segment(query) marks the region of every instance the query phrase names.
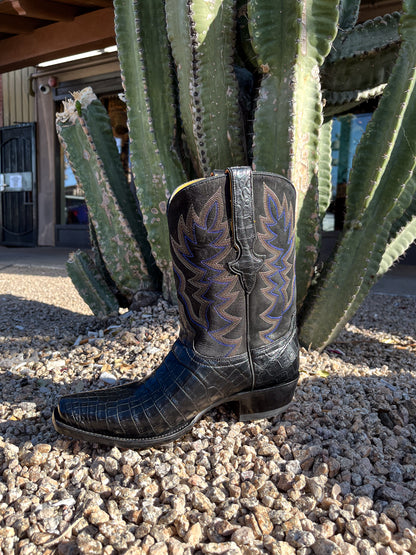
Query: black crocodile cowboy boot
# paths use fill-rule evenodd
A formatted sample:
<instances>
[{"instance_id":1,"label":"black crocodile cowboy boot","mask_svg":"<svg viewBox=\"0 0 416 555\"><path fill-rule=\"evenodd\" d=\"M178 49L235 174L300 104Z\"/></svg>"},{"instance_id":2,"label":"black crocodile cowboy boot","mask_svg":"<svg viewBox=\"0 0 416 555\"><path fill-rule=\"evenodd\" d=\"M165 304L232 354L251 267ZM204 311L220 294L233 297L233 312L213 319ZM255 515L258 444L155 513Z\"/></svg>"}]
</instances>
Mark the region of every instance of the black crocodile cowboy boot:
<instances>
[{"instance_id":1,"label":"black crocodile cowboy boot","mask_svg":"<svg viewBox=\"0 0 416 555\"><path fill-rule=\"evenodd\" d=\"M295 317L295 246L294 223L296 198L294 188L286 178L269 173L253 172L247 167L239 167L182 185L172 195L168 209L168 219L180 317L180 335L163 363L145 380L106 389L67 396L61 399L53 414L53 422L56 430L66 435L94 442L133 448L147 447L171 441L184 435L208 410L228 402L242 421L277 415L286 409L293 396L298 378L298 348Z\"/></svg>"}]
</instances>

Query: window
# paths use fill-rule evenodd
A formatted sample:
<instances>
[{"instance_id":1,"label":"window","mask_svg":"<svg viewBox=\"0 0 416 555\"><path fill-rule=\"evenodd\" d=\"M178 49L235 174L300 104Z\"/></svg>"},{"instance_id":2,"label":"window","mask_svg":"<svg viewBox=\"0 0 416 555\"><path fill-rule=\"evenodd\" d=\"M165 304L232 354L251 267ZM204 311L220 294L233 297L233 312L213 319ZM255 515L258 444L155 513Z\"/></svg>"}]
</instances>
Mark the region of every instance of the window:
<instances>
[{"instance_id":1,"label":"window","mask_svg":"<svg viewBox=\"0 0 416 555\"><path fill-rule=\"evenodd\" d=\"M330 205L323 222L323 230L328 231L341 230L343 226L345 211L347 191L347 185L355 151L360 140L372 115L371 113L364 113L362 114L350 114L334 118L333 122L332 137L332 197Z\"/></svg>"}]
</instances>

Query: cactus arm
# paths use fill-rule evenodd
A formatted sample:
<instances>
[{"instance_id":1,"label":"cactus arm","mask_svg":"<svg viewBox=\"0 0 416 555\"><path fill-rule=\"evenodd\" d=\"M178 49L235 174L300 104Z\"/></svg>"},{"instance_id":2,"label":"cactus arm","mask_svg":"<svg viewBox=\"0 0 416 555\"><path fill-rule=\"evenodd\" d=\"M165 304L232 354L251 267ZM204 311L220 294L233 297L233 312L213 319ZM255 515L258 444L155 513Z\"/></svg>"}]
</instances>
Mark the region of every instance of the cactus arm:
<instances>
[{"instance_id":1,"label":"cactus arm","mask_svg":"<svg viewBox=\"0 0 416 555\"><path fill-rule=\"evenodd\" d=\"M409 158L413 165L412 172L416 164L414 158L409 157L409 152L403 152L402 161L406 167L404 172L393 167L390 178L394 184L387 196L384 190L375 195L363 218L359 228L350 228L344 234L330 263L321 275L317 287L309 293L300 325L299 338L303 345L320 350L336 339L339 333L355 313L376 281L386 269L387 264L393 255L393 246L385 248L389 241L389 233L392 223L409 204L416 191L415 180L410 178L404 185L402 180L409 170ZM398 254L402 254L413 236L405 234L399 236L395 246L401 249ZM406 230L410 234L414 232L414 226L410 225ZM412 138L413 144L416 144L416 133Z\"/></svg>"},{"instance_id":2,"label":"cactus arm","mask_svg":"<svg viewBox=\"0 0 416 555\"><path fill-rule=\"evenodd\" d=\"M367 90L345 91L341 92L329 91L324 91L324 97L325 101L324 114L327 118L336 114L341 114L350 112L355 107L364 102L381 95L385 88L386 84L382 84Z\"/></svg>"},{"instance_id":3,"label":"cactus arm","mask_svg":"<svg viewBox=\"0 0 416 555\"><path fill-rule=\"evenodd\" d=\"M180 107L180 114L187 144L194 168L199 176L203 175L199 158L197 143L194 138L194 107L193 99L188 100L189 94L189 87L194 85L193 56L193 51L190 45L191 41L190 32L190 24L188 18L188 7L187 2L180 2L176 3L166 0L165 4L166 12L167 31L172 50L172 55L175 62L178 80Z\"/></svg>"},{"instance_id":4,"label":"cactus arm","mask_svg":"<svg viewBox=\"0 0 416 555\"><path fill-rule=\"evenodd\" d=\"M338 12L336 1L319 0L294 2L290 0L277 3L273 0L251 0L248 6L253 47L258 57L258 63L264 74L260 87L255 115L253 147L253 167L258 170L272 171L289 177L297 189L297 259L296 263L298 303L302 302L308 288L318 253L320 223L316 187L317 183L319 131L323 119L319 73L319 67L328 53L336 33Z\"/></svg>"},{"instance_id":5,"label":"cactus arm","mask_svg":"<svg viewBox=\"0 0 416 555\"><path fill-rule=\"evenodd\" d=\"M377 274L377 278L382 277L400 257L404 255L407 250L416 240L416 215L414 215L412 219L407 223L397 235L389 244L384 254Z\"/></svg>"},{"instance_id":6,"label":"cactus arm","mask_svg":"<svg viewBox=\"0 0 416 555\"><path fill-rule=\"evenodd\" d=\"M389 241L393 241L394 239L413 217L416 213L416 196L414 196L410 203L408 207L404 212L399 215L397 219L393 224L390 231ZM414 173L411 178L412 180L416 180L416 176Z\"/></svg>"},{"instance_id":7,"label":"cactus arm","mask_svg":"<svg viewBox=\"0 0 416 555\"><path fill-rule=\"evenodd\" d=\"M299 311L306 297L314 272L316 262L319 254L321 223L319 216L318 179L315 174L312 178L311 187L308 188L304 196L297 223L296 252L296 294L297 310Z\"/></svg>"},{"instance_id":8,"label":"cactus arm","mask_svg":"<svg viewBox=\"0 0 416 555\"><path fill-rule=\"evenodd\" d=\"M397 58L400 47L400 43L393 43L392 45L380 50L375 50L351 57L338 60L332 63L326 63L322 69L322 86L324 91L335 92L340 92L358 90L364 91L386 83L388 80Z\"/></svg>"},{"instance_id":9,"label":"cactus arm","mask_svg":"<svg viewBox=\"0 0 416 555\"><path fill-rule=\"evenodd\" d=\"M173 146L175 129L171 73L169 66L169 52L164 25L155 26L152 14L159 22L163 3L159 0L140 2L133 1L115 0L115 28L124 89L128 108L128 117L131 146L131 160L135 183L152 252L163 275L163 290L165 298L171 298L174 284L170 258L169 237L166 215L167 201L172 190L187 179L178 161ZM154 64L159 70L147 72L148 64ZM149 27L143 32L143 27Z\"/></svg>"},{"instance_id":10,"label":"cactus arm","mask_svg":"<svg viewBox=\"0 0 416 555\"><path fill-rule=\"evenodd\" d=\"M136 10L137 37L142 48L142 52L147 90L153 129L161 162L165 171L168 189L171 194L180 184L188 180L174 146L177 141L177 128L175 98L171 52L166 29L165 2L161 0L141 0L135 2ZM133 82L129 84L137 88L137 83ZM138 145L139 150L143 150L143 145Z\"/></svg>"},{"instance_id":11,"label":"cactus arm","mask_svg":"<svg viewBox=\"0 0 416 555\"><path fill-rule=\"evenodd\" d=\"M416 194L411 203L405 212L393 225L390 233L389 242L383 256L377 273L377 277L381 277L405 252L416 239ZM414 190L416 190L416 176L415 173L412 177Z\"/></svg>"},{"instance_id":12,"label":"cactus arm","mask_svg":"<svg viewBox=\"0 0 416 555\"><path fill-rule=\"evenodd\" d=\"M78 116L75 107L75 103L68 102L66 111L57 117L57 132L78 182L82 185L89 210L89 215L96 231L98 241L102 255L111 276L120 292L127 298L131 298L137 290L154 288L154 283L148 272L147 266L136 240L125 217L121 210L107 177L106 166L120 163L119 157L103 161L99 156L93 144L84 120Z\"/></svg>"},{"instance_id":13,"label":"cactus arm","mask_svg":"<svg viewBox=\"0 0 416 555\"><path fill-rule=\"evenodd\" d=\"M318 171L319 204L319 211L320 221L322 221L331 201L332 193L332 177L331 173L332 159L332 118L323 123L320 132L320 137L318 149L319 160Z\"/></svg>"},{"instance_id":14,"label":"cactus arm","mask_svg":"<svg viewBox=\"0 0 416 555\"><path fill-rule=\"evenodd\" d=\"M161 276L151 252L150 246L147 240L147 234L136 198L127 182L123 167L120 160L116 144L113 137L110 119L102 103L98 99L94 99L88 104L84 103L81 110L82 118L91 143L98 156L103 163L109 184L117 202L120 210L126 219L135 238L140 252L146 264L147 272L154 282L153 289L160 287Z\"/></svg>"},{"instance_id":15,"label":"cactus arm","mask_svg":"<svg viewBox=\"0 0 416 555\"><path fill-rule=\"evenodd\" d=\"M374 51L390 47L400 42L399 27L400 14L396 12L381 17L378 17L373 20L369 20L345 31L340 22L341 31L340 29L325 63L332 63L338 60L342 60Z\"/></svg>"},{"instance_id":16,"label":"cactus arm","mask_svg":"<svg viewBox=\"0 0 416 555\"><path fill-rule=\"evenodd\" d=\"M271 171L288 176L290 160L291 143L290 139L293 128L292 108L293 102L293 89L289 85L292 78L297 56L296 42L300 40L300 30L297 22L301 15L299 2L291 2L279 15L275 2L271 1L261 3L256 0L251 0L248 5L249 15L249 25L252 38L252 44L258 58L258 66L263 70L263 75L257 101L254 125L253 150L254 157L253 162L254 169ZM273 119L269 118L272 113Z\"/></svg>"},{"instance_id":17,"label":"cactus arm","mask_svg":"<svg viewBox=\"0 0 416 555\"><path fill-rule=\"evenodd\" d=\"M407 21L412 18L405 13L401 26L402 32L405 39L388 84L378 105L357 148L350 175L350 182L348 187L347 208L345 226L352 226L361 219L362 215L372 198L388 164L395 163L394 155L401 152L398 148L395 152L395 145L401 131L404 116L409 107L409 99L414 95L416 36L414 28L409 31ZM383 129L376 140L373 138L379 129Z\"/></svg>"},{"instance_id":18,"label":"cactus arm","mask_svg":"<svg viewBox=\"0 0 416 555\"><path fill-rule=\"evenodd\" d=\"M68 274L85 303L90 307L95 316L101 318L118 314L119 304L117 299L107 284L104 278L87 253L80 251L71 254L66 265Z\"/></svg>"},{"instance_id":19,"label":"cactus arm","mask_svg":"<svg viewBox=\"0 0 416 555\"><path fill-rule=\"evenodd\" d=\"M339 28L345 31L352 28L355 25L359 15L359 11L361 0L340 0L339 7Z\"/></svg>"},{"instance_id":20,"label":"cactus arm","mask_svg":"<svg viewBox=\"0 0 416 555\"><path fill-rule=\"evenodd\" d=\"M95 267L99 274L102 276L110 290L116 298L120 308L129 308L132 303L132 299L123 295L117 287L108 270L100 250L95 229L90 217L89 218L89 230L91 245L91 251L90 256ZM152 291L153 295L157 295L157 291ZM158 290L160 292L160 286Z\"/></svg>"},{"instance_id":21,"label":"cactus arm","mask_svg":"<svg viewBox=\"0 0 416 555\"><path fill-rule=\"evenodd\" d=\"M182 121L187 142L197 174L202 176L217 168L244 164L246 160L244 148L242 120L238 104L238 84L233 70L235 30L235 0L213 0L209 2L202 0L192 0L178 3L174 0L166 0L166 16L173 57L177 68Z\"/></svg>"},{"instance_id":22,"label":"cactus arm","mask_svg":"<svg viewBox=\"0 0 416 555\"><path fill-rule=\"evenodd\" d=\"M400 47L399 20L400 15L396 12L366 22L346 30L340 30L322 69L322 85L325 102L325 116L345 112L361 102L380 95L384 89L396 61ZM340 28L344 28L340 21Z\"/></svg>"},{"instance_id":23,"label":"cactus arm","mask_svg":"<svg viewBox=\"0 0 416 555\"><path fill-rule=\"evenodd\" d=\"M361 187L365 186L369 175L376 175L377 179L372 185L371 196L362 199L362 204L354 213L359 215L354 224L347 227L331 262L322 276L314 293L309 300L300 329L300 338L303 343L321 349L335 338L347 321L352 317L377 277L384 252L389 241L391 227L411 203L415 192L415 182L413 175L416 163L416 79L416 37L414 31L416 15L416 0L405 3L407 8L402 20L403 41L399 58L390 81L372 120L373 126L365 131L373 137L375 132L384 142L384 135L390 133L390 143L384 145L386 152L379 153L377 158L367 153L365 157L369 168L368 175L360 176ZM402 103L396 104L397 81L401 82L405 90L400 97ZM390 131L391 119L401 123L393 135ZM361 157L362 141L358 147L356 157ZM354 178L351 171L349 187ZM401 81L402 73L405 81Z\"/></svg>"}]
</instances>

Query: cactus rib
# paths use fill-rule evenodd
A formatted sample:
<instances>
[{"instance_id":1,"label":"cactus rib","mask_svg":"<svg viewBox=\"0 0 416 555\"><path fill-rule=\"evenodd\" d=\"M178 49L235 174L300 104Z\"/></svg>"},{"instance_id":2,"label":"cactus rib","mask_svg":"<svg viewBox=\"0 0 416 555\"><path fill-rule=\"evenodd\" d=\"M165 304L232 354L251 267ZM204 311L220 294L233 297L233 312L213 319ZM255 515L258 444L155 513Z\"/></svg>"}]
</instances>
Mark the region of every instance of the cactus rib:
<instances>
[{"instance_id":1,"label":"cactus rib","mask_svg":"<svg viewBox=\"0 0 416 555\"><path fill-rule=\"evenodd\" d=\"M332 119L324 122L320 130L319 143L318 149L319 149L318 181L319 195L319 213L321 224L323 219L331 201L332 193L331 165L332 161Z\"/></svg>"},{"instance_id":2,"label":"cactus rib","mask_svg":"<svg viewBox=\"0 0 416 555\"><path fill-rule=\"evenodd\" d=\"M167 201L174 188L187 179L174 148L175 120L175 111L173 107L173 85L169 63L169 49L164 21L164 2L160 0L129 1L115 0L115 28L124 89L128 108L128 118L131 146L131 159L135 183L151 248L159 267L163 274L163 290L165 298L172 298L174 283L170 260L169 236L166 218ZM156 91L151 96L148 91Z\"/></svg>"},{"instance_id":3,"label":"cactus rib","mask_svg":"<svg viewBox=\"0 0 416 555\"><path fill-rule=\"evenodd\" d=\"M397 59L398 53L400 49L400 43L393 43L385 48L364 53L359 55L337 60L332 63L325 63L322 69L322 86L324 91L335 92L340 92L356 90L366 90L374 88L387 82Z\"/></svg>"},{"instance_id":4,"label":"cactus rib","mask_svg":"<svg viewBox=\"0 0 416 555\"><path fill-rule=\"evenodd\" d=\"M326 102L324 112L326 117L335 113L345 112L348 111L350 106L356 106L363 102L381 95L385 89L386 83L367 90L359 90L338 92L334 91L324 91L323 95Z\"/></svg>"},{"instance_id":5,"label":"cactus rib","mask_svg":"<svg viewBox=\"0 0 416 555\"><path fill-rule=\"evenodd\" d=\"M332 63L338 60L344 60L351 57L356 57L372 51L378 50L395 45L400 43L399 26L400 15L397 11L382 17L377 17L373 20L369 20L365 22L347 30L341 30L338 34L336 39L326 60L327 63ZM340 22L341 29L343 28Z\"/></svg>"},{"instance_id":6,"label":"cactus rib","mask_svg":"<svg viewBox=\"0 0 416 555\"><path fill-rule=\"evenodd\" d=\"M104 278L87 253L80 251L71 254L66 265L67 271L69 276L76 287L80 295L96 316L100 318L118 314L119 304L117 299L107 284Z\"/></svg>"},{"instance_id":7,"label":"cactus rib","mask_svg":"<svg viewBox=\"0 0 416 555\"><path fill-rule=\"evenodd\" d=\"M196 172L200 176L207 175L216 168L224 168L230 165L240 165L245 163L246 157L244 148L242 119L238 104L238 86L233 67L234 59L235 21L235 0L213 0L209 3L202 0L191 0L179 3L173 0L166 0L166 13L168 32L178 76L181 113L186 140Z\"/></svg>"}]
</instances>

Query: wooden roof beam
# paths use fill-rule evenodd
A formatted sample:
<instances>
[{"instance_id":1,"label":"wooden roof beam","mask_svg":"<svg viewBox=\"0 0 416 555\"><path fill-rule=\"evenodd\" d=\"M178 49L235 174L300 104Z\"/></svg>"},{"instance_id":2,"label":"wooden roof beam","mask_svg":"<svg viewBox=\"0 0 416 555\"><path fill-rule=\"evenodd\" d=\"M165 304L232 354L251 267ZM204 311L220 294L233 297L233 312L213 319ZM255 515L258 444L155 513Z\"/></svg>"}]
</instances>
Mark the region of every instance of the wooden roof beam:
<instances>
[{"instance_id":1,"label":"wooden roof beam","mask_svg":"<svg viewBox=\"0 0 416 555\"><path fill-rule=\"evenodd\" d=\"M0 33L4 33L12 35L14 34L27 33L32 31L38 26L33 20L22 17L16 15L0 14Z\"/></svg>"},{"instance_id":2,"label":"wooden roof beam","mask_svg":"<svg viewBox=\"0 0 416 555\"><path fill-rule=\"evenodd\" d=\"M51 0L12 0L11 4L18 15L39 19L54 21L71 21L79 13L79 9L73 6L58 3Z\"/></svg>"},{"instance_id":3,"label":"wooden roof beam","mask_svg":"<svg viewBox=\"0 0 416 555\"><path fill-rule=\"evenodd\" d=\"M107 47L115 44L114 19L114 13L112 8L105 8L76 17L73 21L56 23L41 27L28 34L8 38L0 41L0 74L25 67L37 65L38 63L88 51Z\"/></svg>"}]
</instances>

